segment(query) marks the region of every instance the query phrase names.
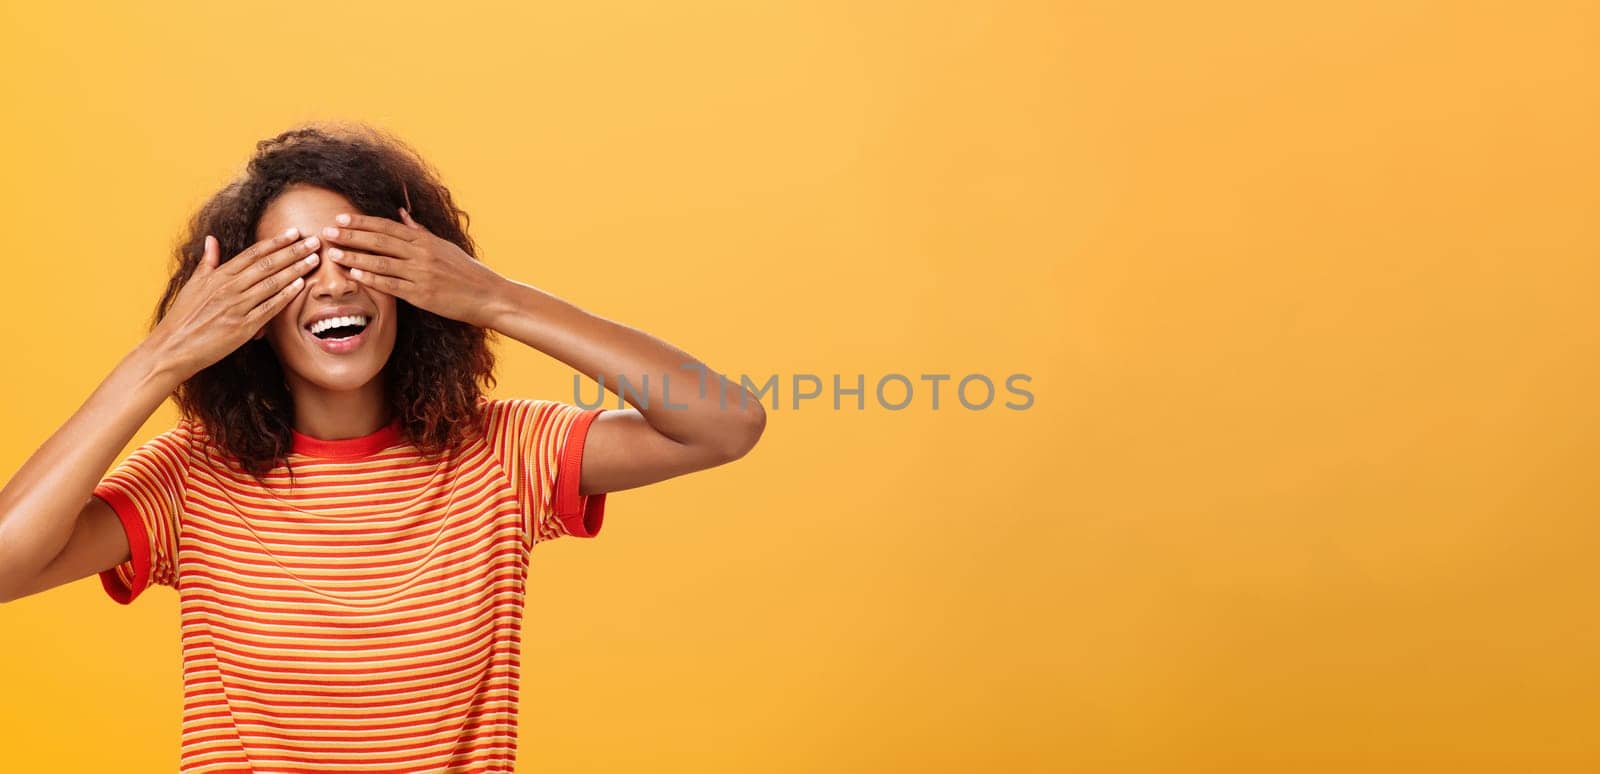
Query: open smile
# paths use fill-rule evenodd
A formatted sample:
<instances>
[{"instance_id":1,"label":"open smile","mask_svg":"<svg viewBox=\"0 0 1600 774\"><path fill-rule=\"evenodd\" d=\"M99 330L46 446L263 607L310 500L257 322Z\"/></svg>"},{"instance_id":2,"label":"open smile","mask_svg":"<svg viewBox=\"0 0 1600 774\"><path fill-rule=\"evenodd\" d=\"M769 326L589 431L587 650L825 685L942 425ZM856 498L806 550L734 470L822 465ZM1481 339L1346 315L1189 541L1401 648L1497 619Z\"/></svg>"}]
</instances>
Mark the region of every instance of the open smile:
<instances>
[{"instance_id":1,"label":"open smile","mask_svg":"<svg viewBox=\"0 0 1600 774\"><path fill-rule=\"evenodd\" d=\"M364 314L346 314L336 316L324 317L302 327L302 332L319 348L331 354L346 354L354 351L362 345L370 328L372 317Z\"/></svg>"}]
</instances>

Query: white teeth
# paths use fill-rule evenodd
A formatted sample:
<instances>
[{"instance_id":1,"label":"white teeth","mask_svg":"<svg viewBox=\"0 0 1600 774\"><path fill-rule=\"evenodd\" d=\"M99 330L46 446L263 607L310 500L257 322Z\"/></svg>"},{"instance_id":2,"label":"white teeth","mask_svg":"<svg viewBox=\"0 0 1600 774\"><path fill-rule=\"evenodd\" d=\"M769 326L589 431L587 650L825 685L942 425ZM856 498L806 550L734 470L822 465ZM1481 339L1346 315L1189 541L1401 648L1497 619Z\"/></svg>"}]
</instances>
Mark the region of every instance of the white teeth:
<instances>
[{"instance_id":1,"label":"white teeth","mask_svg":"<svg viewBox=\"0 0 1600 774\"><path fill-rule=\"evenodd\" d=\"M353 325L359 325L364 326L368 324L369 318L362 315L355 315L351 316L342 316L329 318L315 322L310 328L311 333L315 335L334 327Z\"/></svg>"}]
</instances>

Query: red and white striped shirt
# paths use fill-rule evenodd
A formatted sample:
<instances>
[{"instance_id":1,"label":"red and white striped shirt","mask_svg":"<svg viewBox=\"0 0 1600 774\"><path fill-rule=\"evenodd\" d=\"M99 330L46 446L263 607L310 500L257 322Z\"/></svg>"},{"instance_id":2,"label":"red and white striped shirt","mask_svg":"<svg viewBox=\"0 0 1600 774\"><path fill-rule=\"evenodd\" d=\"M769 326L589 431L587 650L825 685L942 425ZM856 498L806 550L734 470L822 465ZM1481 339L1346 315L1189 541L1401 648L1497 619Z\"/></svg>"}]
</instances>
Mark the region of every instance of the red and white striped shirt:
<instances>
[{"instance_id":1,"label":"red and white striped shirt","mask_svg":"<svg viewBox=\"0 0 1600 774\"><path fill-rule=\"evenodd\" d=\"M201 424L187 420L139 447L100 482L93 493L114 507L128 535L132 559L99 575L112 599L127 605L151 583L176 587L180 598L184 690L180 766L182 772L260 771L507 772L514 770L522 620L530 548L563 535L594 537L601 527L605 495L578 495L584 435L599 411L544 400L484 400L484 431L444 456L429 459L403 437L398 421L368 436L330 442L295 433L289 462L268 472L264 487L214 444Z\"/></svg>"}]
</instances>

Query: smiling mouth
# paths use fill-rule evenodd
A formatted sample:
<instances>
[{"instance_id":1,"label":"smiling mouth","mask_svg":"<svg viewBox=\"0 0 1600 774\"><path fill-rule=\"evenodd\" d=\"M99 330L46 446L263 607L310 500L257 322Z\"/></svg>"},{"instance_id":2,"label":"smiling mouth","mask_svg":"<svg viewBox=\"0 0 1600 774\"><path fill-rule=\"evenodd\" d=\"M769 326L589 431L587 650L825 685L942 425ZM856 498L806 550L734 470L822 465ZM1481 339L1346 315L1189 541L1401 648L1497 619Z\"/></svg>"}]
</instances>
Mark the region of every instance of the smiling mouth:
<instances>
[{"instance_id":1,"label":"smiling mouth","mask_svg":"<svg viewBox=\"0 0 1600 774\"><path fill-rule=\"evenodd\" d=\"M370 323L370 318L360 315L353 315L332 318L314 323L306 328L317 339L327 341L334 341L353 338L363 332Z\"/></svg>"},{"instance_id":2,"label":"smiling mouth","mask_svg":"<svg viewBox=\"0 0 1600 774\"><path fill-rule=\"evenodd\" d=\"M353 337L360 334L367 327L364 325L346 325L325 330L319 333L315 333L312 335L321 340L340 340Z\"/></svg>"},{"instance_id":3,"label":"smiling mouth","mask_svg":"<svg viewBox=\"0 0 1600 774\"><path fill-rule=\"evenodd\" d=\"M303 328L304 333L313 341L316 347L329 354L340 355L356 351L365 342L365 334L370 328L374 318L364 315L359 314L335 317L320 320Z\"/></svg>"}]
</instances>

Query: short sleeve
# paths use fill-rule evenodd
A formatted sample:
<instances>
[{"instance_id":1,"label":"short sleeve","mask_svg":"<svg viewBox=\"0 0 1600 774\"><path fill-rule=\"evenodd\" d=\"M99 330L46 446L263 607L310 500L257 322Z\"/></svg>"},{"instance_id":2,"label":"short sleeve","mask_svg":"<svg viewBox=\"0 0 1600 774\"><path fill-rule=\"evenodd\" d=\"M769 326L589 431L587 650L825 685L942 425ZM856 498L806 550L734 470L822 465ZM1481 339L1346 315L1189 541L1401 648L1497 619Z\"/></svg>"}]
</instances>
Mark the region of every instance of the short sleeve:
<instances>
[{"instance_id":1,"label":"short sleeve","mask_svg":"<svg viewBox=\"0 0 1600 774\"><path fill-rule=\"evenodd\" d=\"M486 401L490 441L505 470L522 514L526 546L530 546L566 535L595 538L602 526L606 494L581 495L579 488L585 442L590 424L604 409L584 409L573 405L546 400L507 399Z\"/></svg>"},{"instance_id":2,"label":"short sleeve","mask_svg":"<svg viewBox=\"0 0 1600 774\"><path fill-rule=\"evenodd\" d=\"M100 481L92 493L112 506L126 533L131 556L129 560L99 574L107 594L118 603L129 604L151 583L175 587L179 528L190 460L191 425L186 420L140 446Z\"/></svg>"}]
</instances>

